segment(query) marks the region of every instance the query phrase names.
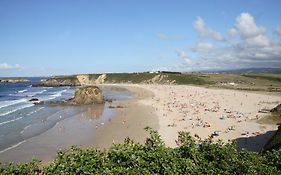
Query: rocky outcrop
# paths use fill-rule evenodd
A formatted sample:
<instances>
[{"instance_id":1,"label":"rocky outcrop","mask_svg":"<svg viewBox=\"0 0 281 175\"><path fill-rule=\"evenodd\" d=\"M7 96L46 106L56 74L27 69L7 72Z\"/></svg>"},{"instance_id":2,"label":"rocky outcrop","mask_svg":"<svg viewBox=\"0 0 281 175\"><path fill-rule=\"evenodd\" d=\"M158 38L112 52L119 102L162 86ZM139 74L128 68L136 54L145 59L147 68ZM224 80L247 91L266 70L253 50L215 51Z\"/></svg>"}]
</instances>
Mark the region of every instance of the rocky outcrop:
<instances>
[{"instance_id":1,"label":"rocky outcrop","mask_svg":"<svg viewBox=\"0 0 281 175\"><path fill-rule=\"evenodd\" d=\"M96 84L101 84L105 83L105 81L107 77L107 75L105 74L103 74L99 76L94 82Z\"/></svg>"},{"instance_id":2,"label":"rocky outcrop","mask_svg":"<svg viewBox=\"0 0 281 175\"><path fill-rule=\"evenodd\" d=\"M80 87L75 90L75 94L74 97L66 101L62 102L53 102L49 104L51 105L81 105L98 104L103 104L105 101L101 90L96 86L87 86L83 87Z\"/></svg>"},{"instance_id":3,"label":"rocky outcrop","mask_svg":"<svg viewBox=\"0 0 281 175\"><path fill-rule=\"evenodd\" d=\"M89 75L77 75L77 78L80 83L82 86L85 85L90 85L91 83L89 79Z\"/></svg>"},{"instance_id":4,"label":"rocky outcrop","mask_svg":"<svg viewBox=\"0 0 281 175\"><path fill-rule=\"evenodd\" d=\"M15 83L26 82L30 82L30 80L22 78L0 78L0 83Z\"/></svg>"},{"instance_id":5,"label":"rocky outcrop","mask_svg":"<svg viewBox=\"0 0 281 175\"><path fill-rule=\"evenodd\" d=\"M274 149L278 150L281 146L281 126L279 125L278 129L274 135L270 139L266 144L263 149L263 151L271 150Z\"/></svg>"},{"instance_id":6,"label":"rocky outcrop","mask_svg":"<svg viewBox=\"0 0 281 175\"><path fill-rule=\"evenodd\" d=\"M272 112L281 112L281 104L278 105L269 111Z\"/></svg>"},{"instance_id":7,"label":"rocky outcrop","mask_svg":"<svg viewBox=\"0 0 281 175\"><path fill-rule=\"evenodd\" d=\"M142 83L149 84L176 84L176 81L174 80L170 80L168 79L168 75L159 74L157 75L152 78L148 80L143 81Z\"/></svg>"},{"instance_id":8,"label":"rocky outcrop","mask_svg":"<svg viewBox=\"0 0 281 175\"><path fill-rule=\"evenodd\" d=\"M103 74L99 76L95 79L91 79L90 81L89 75L85 74L81 74L81 75L68 76L62 77L54 77L46 79L41 80L39 84L39 86L86 86L105 83L106 77L107 77L106 74Z\"/></svg>"},{"instance_id":9,"label":"rocky outcrop","mask_svg":"<svg viewBox=\"0 0 281 175\"><path fill-rule=\"evenodd\" d=\"M80 86L81 84L77 78L78 77L75 76L71 77L55 77L47 79L44 79L40 81L39 86L53 87L58 86Z\"/></svg>"}]
</instances>

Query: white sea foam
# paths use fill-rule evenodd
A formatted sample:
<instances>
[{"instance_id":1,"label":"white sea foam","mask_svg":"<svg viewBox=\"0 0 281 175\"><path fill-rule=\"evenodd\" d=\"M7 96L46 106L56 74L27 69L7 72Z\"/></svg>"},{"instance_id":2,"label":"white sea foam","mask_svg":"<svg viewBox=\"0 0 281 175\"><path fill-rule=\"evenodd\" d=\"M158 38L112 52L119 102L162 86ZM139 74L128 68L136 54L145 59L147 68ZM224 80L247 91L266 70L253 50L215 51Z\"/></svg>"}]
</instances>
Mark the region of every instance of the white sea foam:
<instances>
[{"instance_id":1,"label":"white sea foam","mask_svg":"<svg viewBox=\"0 0 281 175\"><path fill-rule=\"evenodd\" d=\"M59 91L52 95L50 95L54 97L58 97L62 96L62 93L68 91L65 89L60 91Z\"/></svg>"},{"instance_id":2,"label":"white sea foam","mask_svg":"<svg viewBox=\"0 0 281 175\"><path fill-rule=\"evenodd\" d=\"M38 108L38 110L39 111L45 108L46 107L42 107Z\"/></svg>"},{"instance_id":3,"label":"white sea foam","mask_svg":"<svg viewBox=\"0 0 281 175\"><path fill-rule=\"evenodd\" d=\"M34 97L36 95L41 94L47 91L46 89L39 91L31 92L28 94L26 95L29 97Z\"/></svg>"},{"instance_id":4,"label":"white sea foam","mask_svg":"<svg viewBox=\"0 0 281 175\"><path fill-rule=\"evenodd\" d=\"M37 112L35 109L34 111L32 111L25 115L27 115L28 116L33 114Z\"/></svg>"},{"instance_id":5,"label":"white sea foam","mask_svg":"<svg viewBox=\"0 0 281 175\"><path fill-rule=\"evenodd\" d=\"M0 151L0 154L12 149L17 147L22 144L26 142L26 140L24 140L20 142L5 149Z\"/></svg>"},{"instance_id":6,"label":"white sea foam","mask_svg":"<svg viewBox=\"0 0 281 175\"><path fill-rule=\"evenodd\" d=\"M33 114L39 111L45 107L41 107L36 110L32 111L25 115L27 115L28 116Z\"/></svg>"},{"instance_id":7,"label":"white sea foam","mask_svg":"<svg viewBox=\"0 0 281 175\"><path fill-rule=\"evenodd\" d=\"M26 89L22 90L16 92L18 93L23 93L29 91Z\"/></svg>"},{"instance_id":8,"label":"white sea foam","mask_svg":"<svg viewBox=\"0 0 281 175\"><path fill-rule=\"evenodd\" d=\"M0 109L4 107L6 107L16 104L20 103L25 102L28 100L24 98L23 99L13 100L4 101L0 101Z\"/></svg>"},{"instance_id":9,"label":"white sea foam","mask_svg":"<svg viewBox=\"0 0 281 175\"><path fill-rule=\"evenodd\" d=\"M44 90L37 92L37 94L41 94L47 91L47 90L44 89Z\"/></svg>"},{"instance_id":10,"label":"white sea foam","mask_svg":"<svg viewBox=\"0 0 281 175\"><path fill-rule=\"evenodd\" d=\"M23 134L25 130L26 130L32 126L31 124L24 127L24 129L19 133L22 134Z\"/></svg>"},{"instance_id":11,"label":"white sea foam","mask_svg":"<svg viewBox=\"0 0 281 175\"><path fill-rule=\"evenodd\" d=\"M23 118L24 117L20 117L18 118L17 118L3 122L0 123L0 126L5 124L19 120Z\"/></svg>"},{"instance_id":12,"label":"white sea foam","mask_svg":"<svg viewBox=\"0 0 281 175\"><path fill-rule=\"evenodd\" d=\"M0 116L4 116L17 111L19 110L33 106L35 105L33 104L27 104L23 105L19 107L9 111L2 112L2 114L0 111Z\"/></svg>"}]
</instances>

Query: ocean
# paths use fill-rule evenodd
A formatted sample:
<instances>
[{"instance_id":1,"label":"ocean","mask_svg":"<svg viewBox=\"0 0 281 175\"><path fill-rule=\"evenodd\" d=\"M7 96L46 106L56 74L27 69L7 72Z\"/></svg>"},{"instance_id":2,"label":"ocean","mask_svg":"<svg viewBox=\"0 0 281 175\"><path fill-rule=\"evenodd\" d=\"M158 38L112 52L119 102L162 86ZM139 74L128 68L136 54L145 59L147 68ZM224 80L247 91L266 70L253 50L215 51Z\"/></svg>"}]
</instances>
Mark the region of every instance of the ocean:
<instances>
[{"instance_id":1,"label":"ocean","mask_svg":"<svg viewBox=\"0 0 281 175\"><path fill-rule=\"evenodd\" d=\"M51 106L44 104L35 105L29 100L36 98L43 102L56 101L60 101L68 99L74 96L75 87L40 87L36 85L41 78L29 78L32 82L18 83L0 83L0 154L16 147L23 143L28 139L39 135L43 133L54 126L60 121L73 116L83 111L88 110L83 106ZM132 98L132 94L127 91L116 91L104 88L102 90L106 99L119 100L126 100ZM104 108L98 107L95 114L90 115L95 115L94 118L97 118L103 114Z\"/></svg>"}]
</instances>

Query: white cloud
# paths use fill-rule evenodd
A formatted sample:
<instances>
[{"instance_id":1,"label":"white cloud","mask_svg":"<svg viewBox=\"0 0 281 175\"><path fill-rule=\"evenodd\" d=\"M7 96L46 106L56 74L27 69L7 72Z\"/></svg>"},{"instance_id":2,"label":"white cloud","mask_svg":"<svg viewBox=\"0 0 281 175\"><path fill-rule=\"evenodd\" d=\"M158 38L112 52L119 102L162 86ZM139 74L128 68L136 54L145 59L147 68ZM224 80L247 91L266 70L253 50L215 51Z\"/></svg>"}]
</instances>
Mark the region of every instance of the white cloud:
<instances>
[{"instance_id":1,"label":"white cloud","mask_svg":"<svg viewBox=\"0 0 281 175\"><path fill-rule=\"evenodd\" d=\"M208 52L213 49L214 49L214 46L210 43L197 43L193 48L192 46L192 51L197 52Z\"/></svg>"},{"instance_id":2,"label":"white cloud","mask_svg":"<svg viewBox=\"0 0 281 175\"><path fill-rule=\"evenodd\" d=\"M231 28L228 30L228 34L230 38L232 38L236 36L237 34L237 30L235 28Z\"/></svg>"},{"instance_id":3,"label":"white cloud","mask_svg":"<svg viewBox=\"0 0 281 175\"><path fill-rule=\"evenodd\" d=\"M265 29L264 27L258 27L255 22L254 17L248 13L241 13L236 19L235 27L239 32L243 38L246 38L255 37L259 35L264 34L266 30Z\"/></svg>"},{"instance_id":4,"label":"white cloud","mask_svg":"<svg viewBox=\"0 0 281 175\"><path fill-rule=\"evenodd\" d=\"M241 39L240 44L244 44L246 48L247 47L263 47L268 46L270 45L270 41L265 35L266 29L262 26L258 26L256 25L254 17L251 14L247 13L242 13L236 18L235 23L233 28L229 29L228 34L231 36L239 34Z\"/></svg>"},{"instance_id":5,"label":"white cloud","mask_svg":"<svg viewBox=\"0 0 281 175\"><path fill-rule=\"evenodd\" d=\"M187 64L191 64L192 63L190 59L188 58L187 54L184 50L178 49L176 49L176 52L177 56L183 60L185 60L183 61Z\"/></svg>"},{"instance_id":6,"label":"white cloud","mask_svg":"<svg viewBox=\"0 0 281 175\"><path fill-rule=\"evenodd\" d=\"M270 40L266 35L266 28L262 26L257 26L254 18L251 14L247 13L241 13L236 19L234 23L233 27L228 30L228 34L229 38L228 42L224 42L217 45L215 45L208 43L196 43L189 51L197 52L187 59L192 59L191 65L186 66L188 70L190 67L195 68L199 70L206 69L233 69L238 68L261 67L281 67L281 43L274 40ZM206 29L204 21L199 17L194 24L195 29L199 32L199 36L202 37L207 35ZM281 37L281 25L273 31ZM178 54L179 57L187 57L188 53L184 52L183 54L179 49ZM231 41L232 37L237 37L235 36L240 36L235 39L235 43ZM201 30L201 36L200 35Z\"/></svg>"},{"instance_id":7,"label":"white cloud","mask_svg":"<svg viewBox=\"0 0 281 175\"><path fill-rule=\"evenodd\" d=\"M0 70L10 70L15 69L19 69L22 67L18 64L12 65L5 63L1 63L0 66Z\"/></svg>"},{"instance_id":8,"label":"white cloud","mask_svg":"<svg viewBox=\"0 0 281 175\"><path fill-rule=\"evenodd\" d=\"M262 35L257 35L257 36L245 39L245 43L246 42L248 46L259 47L261 47L268 46L270 43L269 39L266 36Z\"/></svg>"},{"instance_id":9,"label":"white cloud","mask_svg":"<svg viewBox=\"0 0 281 175\"><path fill-rule=\"evenodd\" d=\"M277 26L279 27L276 27L275 32L274 30L275 34L276 34L280 36L281 36L281 26Z\"/></svg>"},{"instance_id":10,"label":"white cloud","mask_svg":"<svg viewBox=\"0 0 281 175\"><path fill-rule=\"evenodd\" d=\"M202 37L211 38L215 40L222 41L224 41L225 40L223 36L218 32L214 31L212 28L208 27L205 26L205 22L204 21L201 17L197 17L197 19L193 24L194 28L196 29L199 36Z\"/></svg>"}]
</instances>

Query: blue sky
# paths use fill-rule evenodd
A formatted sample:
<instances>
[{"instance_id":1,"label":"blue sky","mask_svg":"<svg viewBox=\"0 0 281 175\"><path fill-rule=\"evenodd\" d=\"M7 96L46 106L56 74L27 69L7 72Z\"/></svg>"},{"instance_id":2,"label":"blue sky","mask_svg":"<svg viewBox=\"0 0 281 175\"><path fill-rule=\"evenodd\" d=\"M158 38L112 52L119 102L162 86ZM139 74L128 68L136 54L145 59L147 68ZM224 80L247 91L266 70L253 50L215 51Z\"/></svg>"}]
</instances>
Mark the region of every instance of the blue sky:
<instances>
[{"instance_id":1,"label":"blue sky","mask_svg":"<svg viewBox=\"0 0 281 175\"><path fill-rule=\"evenodd\" d=\"M87 73L116 72L131 72L155 70L166 70L189 71L205 69L222 69L256 67L281 67L281 0L275 0L181 0L104 0L100 1L90 0L75 1L67 0L0 0L0 76L33 76Z\"/></svg>"}]
</instances>

